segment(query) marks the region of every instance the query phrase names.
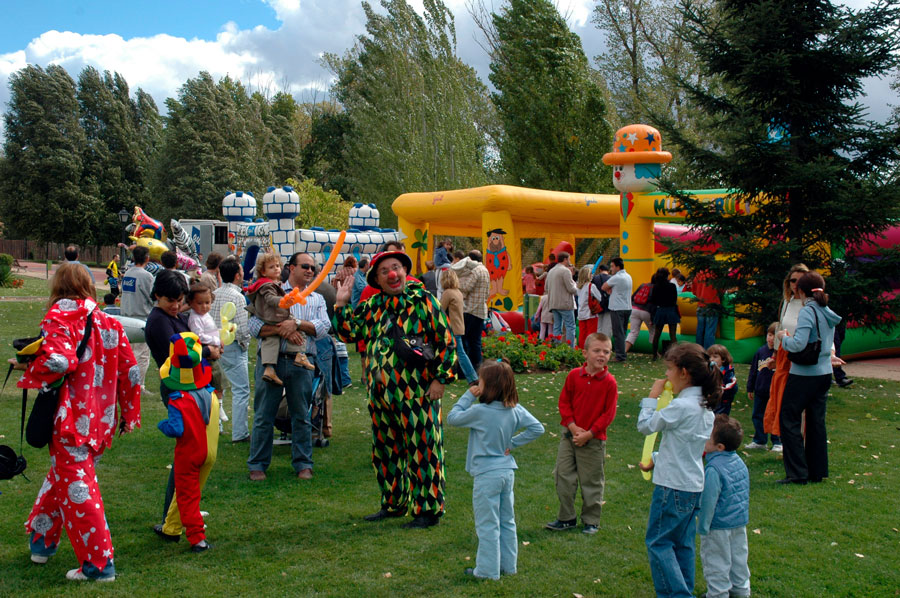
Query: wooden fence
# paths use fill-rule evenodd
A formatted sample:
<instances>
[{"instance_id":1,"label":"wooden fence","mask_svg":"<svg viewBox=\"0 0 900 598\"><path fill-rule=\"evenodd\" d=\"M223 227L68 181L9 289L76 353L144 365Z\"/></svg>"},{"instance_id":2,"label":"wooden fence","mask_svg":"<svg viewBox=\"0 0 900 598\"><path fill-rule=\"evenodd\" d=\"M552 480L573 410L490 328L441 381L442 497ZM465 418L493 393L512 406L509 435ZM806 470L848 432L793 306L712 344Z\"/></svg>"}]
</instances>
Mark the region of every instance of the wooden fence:
<instances>
[{"instance_id":1,"label":"wooden fence","mask_svg":"<svg viewBox=\"0 0 900 598\"><path fill-rule=\"evenodd\" d=\"M8 253L18 260L23 260L43 262L47 260L56 261L61 261L65 259L64 251L67 244L51 243L42 243L26 240L12 240L0 239L0 253ZM106 264L118 253L119 249L114 246L89 246L79 248L79 261L87 263Z\"/></svg>"}]
</instances>

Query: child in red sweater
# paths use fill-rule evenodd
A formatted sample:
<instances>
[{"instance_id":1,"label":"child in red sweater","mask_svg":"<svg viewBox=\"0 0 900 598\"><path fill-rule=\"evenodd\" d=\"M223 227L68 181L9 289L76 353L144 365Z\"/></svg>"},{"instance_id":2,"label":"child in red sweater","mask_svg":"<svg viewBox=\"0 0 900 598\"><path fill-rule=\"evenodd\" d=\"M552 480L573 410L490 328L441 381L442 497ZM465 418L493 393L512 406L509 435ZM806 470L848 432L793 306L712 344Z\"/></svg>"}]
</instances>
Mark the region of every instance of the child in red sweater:
<instances>
[{"instance_id":1,"label":"child in red sweater","mask_svg":"<svg viewBox=\"0 0 900 598\"><path fill-rule=\"evenodd\" d=\"M560 504L557 520L545 525L547 529L559 531L576 527L575 496L579 484L581 485L583 534L594 534L598 531L605 481L604 470L607 429L615 417L617 402L617 383L607 366L612 350L611 340L604 333L593 333L587 337L583 351L586 364L569 372L559 399L561 425L566 428L559 446L554 476Z\"/></svg>"}]
</instances>

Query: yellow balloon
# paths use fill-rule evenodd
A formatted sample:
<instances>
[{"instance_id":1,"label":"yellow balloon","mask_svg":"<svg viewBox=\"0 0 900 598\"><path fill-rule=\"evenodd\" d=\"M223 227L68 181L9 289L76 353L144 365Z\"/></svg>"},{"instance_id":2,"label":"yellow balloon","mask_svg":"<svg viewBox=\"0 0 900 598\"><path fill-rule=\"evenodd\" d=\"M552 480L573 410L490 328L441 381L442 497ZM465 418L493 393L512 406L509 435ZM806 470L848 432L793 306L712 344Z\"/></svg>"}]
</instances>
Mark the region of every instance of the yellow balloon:
<instances>
[{"instance_id":1,"label":"yellow balloon","mask_svg":"<svg viewBox=\"0 0 900 598\"><path fill-rule=\"evenodd\" d=\"M236 326L232 321L236 313L236 308L233 302L228 302L223 305L220 313L221 321L220 338L223 346L226 346L230 344L235 340Z\"/></svg>"},{"instance_id":2,"label":"yellow balloon","mask_svg":"<svg viewBox=\"0 0 900 598\"><path fill-rule=\"evenodd\" d=\"M642 465L647 466L650 464L653 450L658 433L653 433L645 437L645 440L641 462ZM669 404L674 397L671 383L667 381L661 394L658 399L657 407L657 411L661 410ZM651 480L652 475L652 471L641 471L642 475L645 480Z\"/></svg>"}]
</instances>

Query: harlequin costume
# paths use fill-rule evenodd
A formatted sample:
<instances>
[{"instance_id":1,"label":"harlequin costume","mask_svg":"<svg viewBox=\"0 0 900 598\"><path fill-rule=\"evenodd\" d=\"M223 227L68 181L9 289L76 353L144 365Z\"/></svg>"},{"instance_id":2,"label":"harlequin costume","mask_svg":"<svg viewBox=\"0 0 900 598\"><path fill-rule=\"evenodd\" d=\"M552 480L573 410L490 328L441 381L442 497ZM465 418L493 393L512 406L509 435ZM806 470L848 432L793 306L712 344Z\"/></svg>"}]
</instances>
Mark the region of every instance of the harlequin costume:
<instances>
[{"instance_id":1,"label":"harlequin costume","mask_svg":"<svg viewBox=\"0 0 900 598\"><path fill-rule=\"evenodd\" d=\"M43 563L56 552L63 526L70 539L80 567L69 572L69 579L94 579L110 581L115 579L114 555L103 503L95 471L95 462L111 444L117 424L123 433L140 426L140 373L130 345L119 322L101 311L92 299L59 299L48 311L41 324L43 340L36 357L29 365L18 385L23 388L59 387L59 406L54 419L52 439L49 446L51 465L25 526L30 535L30 544L33 562ZM81 360L76 357L77 347L85 335L87 317L92 317L92 329Z\"/></svg>"},{"instance_id":2,"label":"harlequin costume","mask_svg":"<svg viewBox=\"0 0 900 598\"><path fill-rule=\"evenodd\" d=\"M455 341L448 320L433 297L420 282L407 279L404 291L397 295L381 292L358 304L355 310L349 304L335 310L333 326L344 342L365 341L367 363L365 372L369 394L368 408L372 419L372 460L382 495L381 508L393 514L441 516L444 509L444 486L441 403L425 397L433 379L445 385L455 379L452 368L456 360ZM390 330L397 325L404 334L421 335L434 352L435 358L426 367L418 368L398 359ZM391 257L400 260L408 270L411 265L409 257L400 252L385 252L374 257L367 278L369 285L375 287L378 262Z\"/></svg>"},{"instance_id":3,"label":"harlequin costume","mask_svg":"<svg viewBox=\"0 0 900 598\"><path fill-rule=\"evenodd\" d=\"M193 551L198 552L207 549L203 518L200 512L201 491L216 459L218 439L219 404L211 386L212 370L208 362L202 358L202 347L195 333L181 333L171 336L169 357L160 369L160 376L167 387L175 390L169 395L168 418L159 422L158 427L166 436L177 438L173 465L175 485L175 495L161 529L154 528L157 533L168 539L178 539L184 528Z\"/></svg>"}]
</instances>

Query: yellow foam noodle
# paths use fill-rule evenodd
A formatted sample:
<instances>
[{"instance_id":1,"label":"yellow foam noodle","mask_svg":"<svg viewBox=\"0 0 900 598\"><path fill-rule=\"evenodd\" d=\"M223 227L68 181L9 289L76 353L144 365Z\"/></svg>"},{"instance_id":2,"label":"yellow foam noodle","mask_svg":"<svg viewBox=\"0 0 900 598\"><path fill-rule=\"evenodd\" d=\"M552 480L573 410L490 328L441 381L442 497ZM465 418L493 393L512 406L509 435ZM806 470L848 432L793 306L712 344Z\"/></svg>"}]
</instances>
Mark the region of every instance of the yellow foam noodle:
<instances>
[{"instance_id":1,"label":"yellow foam noodle","mask_svg":"<svg viewBox=\"0 0 900 598\"><path fill-rule=\"evenodd\" d=\"M647 466L650 464L653 451L658 433L653 433L646 436L645 439L641 461L642 465ZM661 394L658 399L657 410L658 411L666 407L674 397L671 383L667 381ZM652 471L641 471L643 478L648 481L652 479Z\"/></svg>"}]
</instances>

